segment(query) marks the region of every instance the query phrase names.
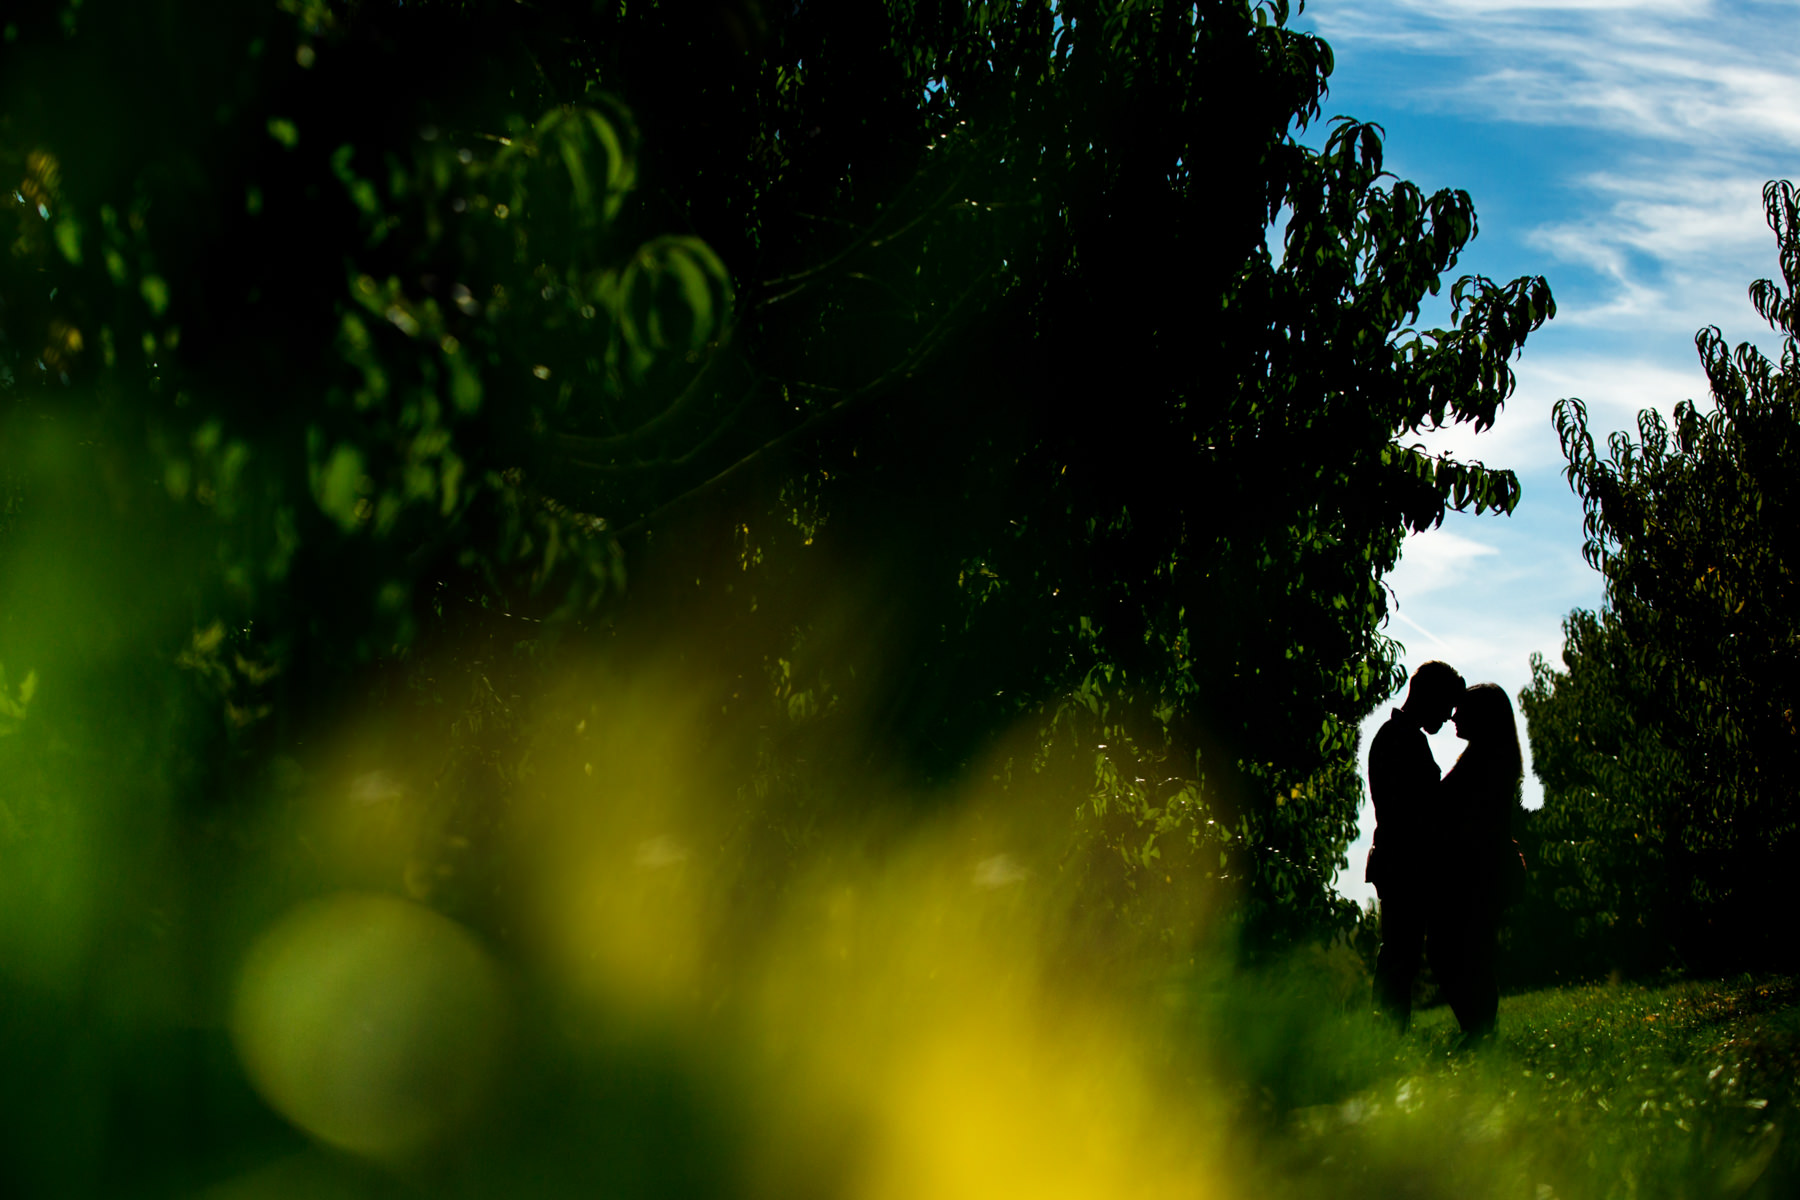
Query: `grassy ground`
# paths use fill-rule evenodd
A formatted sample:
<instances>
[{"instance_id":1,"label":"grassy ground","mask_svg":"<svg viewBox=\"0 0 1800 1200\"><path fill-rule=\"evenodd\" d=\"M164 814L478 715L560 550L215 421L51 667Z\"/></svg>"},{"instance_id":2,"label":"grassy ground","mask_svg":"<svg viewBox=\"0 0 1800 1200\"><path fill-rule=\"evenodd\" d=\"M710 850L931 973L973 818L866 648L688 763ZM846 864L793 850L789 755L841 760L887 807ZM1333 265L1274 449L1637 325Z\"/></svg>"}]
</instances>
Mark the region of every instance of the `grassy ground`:
<instances>
[{"instance_id":1,"label":"grassy ground","mask_svg":"<svg viewBox=\"0 0 1800 1200\"><path fill-rule=\"evenodd\" d=\"M1285 1066L1268 1059L1252 1031L1257 1021L1224 1019L1221 1028L1236 1028L1240 1077L1251 1079L1263 1107L1261 1162L1270 1194L1353 1196L1513 1196L1539 1200L1612 1197L1770 1197L1800 1194L1800 1146L1793 1137L1800 1091L1800 980L1744 978L1658 987L1607 985L1539 991L1505 999L1498 1042L1475 1052L1459 1050L1456 1026L1447 1009L1426 1011L1404 1039L1374 1030L1360 1010L1302 1035L1267 1002L1255 1006L1270 1046L1299 1038Z\"/></svg>"}]
</instances>

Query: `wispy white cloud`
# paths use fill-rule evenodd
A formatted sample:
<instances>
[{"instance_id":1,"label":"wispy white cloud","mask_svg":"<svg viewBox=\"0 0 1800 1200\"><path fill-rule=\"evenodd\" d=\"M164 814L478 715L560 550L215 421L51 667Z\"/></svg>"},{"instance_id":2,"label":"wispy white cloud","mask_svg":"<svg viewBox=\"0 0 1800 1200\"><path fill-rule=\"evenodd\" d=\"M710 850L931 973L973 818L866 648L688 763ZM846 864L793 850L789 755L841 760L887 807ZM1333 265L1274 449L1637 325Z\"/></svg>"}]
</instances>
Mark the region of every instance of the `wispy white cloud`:
<instances>
[{"instance_id":1,"label":"wispy white cloud","mask_svg":"<svg viewBox=\"0 0 1800 1200\"><path fill-rule=\"evenodd\" d=\"M1800 172L1800 0L1588 0L1583 4L1528 0L1324 0L1307 8L1307 17L1338 48L1370 47L1418 59L1406 76L1405 106L1503 125L1524 125L1596 135L1604 147L1572 177L1543 180L1584 198L1575 215L1542 224L1525 239L1557 261L1584 268L1600 279L1594 295L1563 302L1559 322L1611 330L1680 333L1748 311L1743 292L1750 281L1773 270L1773 241L1763 221L1759 193L1765 179Z\"/></svg>"},{"instance_id":2,"label":"wispy white cloud","mask_svg":"<svg viewBox=\"0 0 1800 1200\"><path fill-rule=\"evenodd\" d=\"M1418 597L1465 582L1473 561L1498 553L1493 546L1438 527L1409 537L1404 544L1401 563L1389 577L1390 584L1410 597Z\"/></svg>"},{"instance_id":3,"label":"wispy white cloud","mask_svg":"<svg viewBox=\"0 0 1800 1200\"><path fill-rule=\"evenodd\" d=\"M1584 402L1599 429L1633 428L1640 411L1653 408L1666 416L1683 400L1694 399L1704 402L1708 394L1708 384L1696 353L1689 349L1685 366L1622 357L1587 356L1572 358L1552 358L1520 367L1521 393L1542 401L1543 428L1550 430L1550 398L1576 397Z\"/></svg>"},{"instance_id":4,"label":"wispy white cloud","mask_svg":"<svg viewBox=\"0 0 1800 1200\"><path fill-rule=\"evenodd\" d=\"M1477 434L1470 423L1425 431L1402 440L1421 444L1429 452L1511 468L1530 484L1553 486L1565 462L1551 416L1555 402L1565 398L1579 398L1588 408L1590 427L1598 439L1615 430L1635 429L1640 411L1653 408L1667 417L1678 403L1689 398L1705 403L1709 388L1695 352L1681 340L1673 344L1677 351L1685 349L1685 358L1667 357L1660 361L1638 356L1529 351L1516 365L1517 389L1490 430Z\"/></svg>"},{"instance_id":5,"label":"wispy white cloud","mask_svg":"<svg viewBox=\"0 0 1800 1200\"><path fill-rule=\"evenodd\" d=\"M1725 157L1800 140L1800 81L1789 74L1800 58L1790 43L1736 20L1688 20L1634 7L1628 16L1616 11L1585 20L1570 20L1566 10L1543 10L1541 19L1521 19L1515 10L1491 21L1464 15L1462 28L1451 26L1464 51L1497 56L1497 66L1432 87L1430 98L1448 107L1490 109L1496 119L1540 125L1573 125ZM1427 38L1416 45L1421 50L1454 53L1454 44Z\"/></svg>"},{"instance_id":6,"label":"wispy white cloud","mask_svg":"<svg viewBox=\"0 0 1800 1200\"><path fill-rule=\"evenodd\" d=\"M1400 566L1389 577L1399 600L1394 626L1388 631L1407 645L1410 666L1434 657L1450 661L1471 680L1494 680L1516 691L1528 678L1531 653L1551 653L1561 645L1560 620L1569 608L1592 603L1590 573L1580 559L1578 536L1564 547L1565 553L1549 557L1517 553L1522 546L1541 539L1548 526L1567 520L1568 513L1549 513L1534 520L1452 514L1442 527L1407 537Z\"/></svg>"},{"instance_id":7,"label":"wispy white cloud","mask_svg":"<svg viewBox=\"0 0 1800 1200\"><path fill-rule=\"evenodd\" d=\"M1725 167L1669 166L1648 161L1631 161L1583 177L1576 182L1595 202L1584 214L1541 226L1526 235L1525 241L1564 262L1584 265L1612 285L1601 301L1564 309L1557 320L1567 324L1689 335L1701 325L1737 320L1757 321L1747 299L1747 284L1773 267L1774 243L1764 220L1760 196L1764 178Z\"/></svg>"}]
</instances>

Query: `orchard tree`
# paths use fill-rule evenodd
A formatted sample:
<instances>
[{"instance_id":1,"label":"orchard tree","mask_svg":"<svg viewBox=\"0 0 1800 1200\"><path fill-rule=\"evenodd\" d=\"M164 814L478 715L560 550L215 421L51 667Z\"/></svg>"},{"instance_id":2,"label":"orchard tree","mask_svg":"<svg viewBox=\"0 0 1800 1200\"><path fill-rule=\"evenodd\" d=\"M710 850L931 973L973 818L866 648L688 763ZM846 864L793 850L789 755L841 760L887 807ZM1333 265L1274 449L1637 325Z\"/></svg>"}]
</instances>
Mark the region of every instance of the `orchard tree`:
<instances>
[{"instance_id":1,"label":"orchard tree","mask_svg":"<svg viewBox=\"0 0 1800 1200\"><path fill-rule=\"evenodd\" d=\"M1400 683L1381 584L1405 536L1456 507L1509 511L1519 494L1510 472L1428 456L1407 441L1423 425L1491 421L1513 386L1508 361L1554 308L1544 281L1447 280L1477 225L1466 193L1423 191L1383 171L1381 129L1323 113L1332 53L1282 2L653 2L45 0L0 16L0 643L0 930L22 1088L2 1092L9 1165L56 1195L202 1187L267 1129L209 1024L192 1010L223 991L248 935L281 898L343 885L294 814L336 765L327 747L412 737L420 779L360 775L359 805L408 788L434 805L416 843L358 883L431 903L515 953L520 883L497 848L509 815L552 787L620 807L633 797L545 684L570 657L674 661L711 742L689 748L744 810L694 866L736 878L739 929L779 897L787 868L873 808L946 804L979 769L1032 797L1095 930L1168 912L1167 893L1214 895L1263 946L1350 919L1329 889L1358 813L1357 722ZM589 1130L530 1160L578 1178ZM1449 286L1451 328L1415 329L1423 302Z\"/></svg>"},{"instance_id":2,"label":"orchard tree","mask_svg":"<svg viewBox=\"0 0 1800 1200\"><path fill-rule=\"evenodd\" d=\"M718 92L673 85L658 56L619 48L690 43L647 7L573 42L596 48L589 69L642 116L650 182L673 197L733 273L741 316L732 347L749 365L744 391L720 391L713 410L756 416L757 394L779 394L792 419L709 447L664 476L672 499L627 510L626 531L681 521L670 598L725 566L747 679L789 637L783 685L857 715L819 725L805 760L874 762L925 785L958 777L996 731L1027 721L1046 730L1039 766L1059 758L1092 779L1084 818L1126 883L1228 878L1245 886L1251 919L1291 931L1344 917L1328 892L1361 798L1352 745L1360 716L1396 685L1380 581L1407 530L1437 522L1447 504L1509 510L1518 493L1510 473L1428 458L1395 442L1396 432L1450 420L1488 423L1512 385L1506 361L1553 306L1542 280L1453 284L1456 327L1419 333L1408 326L1476 228L1467 194L1422 192L1382 172L1379 129L1339 120L1315 152L1294 137L1320 118L1330 49L1289 29L1286 5L854 5L732 23L766 83L760 94L722 69ZM823 561L877 598L853 620L874 635L855 651L795 610ZM584 457L596 512L621 466ZM679 447L713 437L701 423Z\"/></svg>"},{"instance_id":3,"label":"orchard tree","mask_svg":"<svg viewBox=\"0 0 1800 1200\"><path fill-rule=\"evenodd\" d=\"M1647 655L1634 650L1611 609L1596 613L1578 610L1565 619L1564 670L1554 672L1541 656L1533 657L1533 683L1521 694L1536 771L1546 788L1545 806L1527 817L1521 842L1533 871L1532 888L1512 917L1513 938L1522 945L1518 968L1535 980L1590 978L1614 972L1646 975L1679 962L1678 936L1692 920L1693 856L1687 852L1685 797L1693 785L1684 758L1667 742L1665 729L1641 717L1662 704Z\"/></svg>"},{"instance_id":4,"label":"orchard tree","mask_svg":"<svg viewBox=\"0 0 1800 1200\"><path fill-rule=\"evenodd\" d=\"M1715 327L1695 338L1713 393L1709 410L1685 401L1667 422L1652 410L1640 415L1637 439L1615 433L1605 456L1598 454L1580 401L1565 401L1556 412L1571 481L1586 506L1587 558L1606 578L1606 605L1598 614L1577 612L1569 620L1562 673L1536 660L1533 684L1523 696L1537 770L1547 788L1544 816L1554 862L1567 874L1561 899L1593 925L1594 936L1634 964L1672 960L1717 970L1792 962L1792 942L1769 923L1800 845L1793 795L1800 784L1800 733L1795 725L1800 658L1800 600L1793 574L1800 562L1800 347L1794 293L1800 282L1800 217L1794 185L1780 180L1763 189L1767 219L1778 240L1783 283L1761 280L1749 288L1756 310L1784 340L1779 364L1746 343L1731 350Z\"/></svg>"},{"instance_id":5,"label":"orchard tree","mask_svg":"<svg viewBox=\"0 0 1800 1200\"><path fill-rule=\"evenodd\" d=\"M274 7L92 1L30 8L6 26L0 161L14 178L4 274L5 442L24 515L7 551L29 594L1 661L40 673L39 713L59 671L119 662L166 690L171 666L218 719L183 733L182 797L240 794L372 686L394 686L433 644L543 646L549 637L705 646L725 723L782 714L746 769L807 797L851 769L926 793L963 775L1008 728L1043 731L1018 771L1066 766L1088 780L1072 804L1115 884L1229 881L1250 923L1274 937L1345 918L1328 887L1355 825L1357 721L1399 682L1381 582L1406 531L1435 524L1448 506L1509 511L1518 495L1511 473L1427 456L1403 438L1424 424L1491 421L1513 385L1507 361L1554 308L1542 279L1456 281L1451 329L1412 327L1477 227L1465 192L1425 193L1383 171L1380 129L1339 117L1314 150L1298 138L1321 118L1332 54L1281 2L592 5L291 0Z\"/></svg>"}]
</instances>

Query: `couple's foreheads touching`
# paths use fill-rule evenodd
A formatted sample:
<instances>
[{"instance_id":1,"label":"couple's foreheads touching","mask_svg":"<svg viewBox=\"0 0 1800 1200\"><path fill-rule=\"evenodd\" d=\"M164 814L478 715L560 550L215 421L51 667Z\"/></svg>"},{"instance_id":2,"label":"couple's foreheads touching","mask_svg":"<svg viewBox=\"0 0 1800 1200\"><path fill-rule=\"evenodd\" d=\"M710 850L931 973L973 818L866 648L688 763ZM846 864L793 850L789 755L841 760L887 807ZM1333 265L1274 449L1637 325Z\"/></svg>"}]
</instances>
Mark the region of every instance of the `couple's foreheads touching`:
<instances>
[{"instance_id":1,"label":"couple's foreheads touching","mask_svg":"<svg viewBox=\"0 0 1800 1200\"><path fill-rule=\"evenodd\" d=\"M1405 699L1375 735L1368 758L1369 790L1377 818L1365 874L1381 899L1381 946L1376 963L1375 1002L1404 1031L1410 1020L1413 989L1426 959L1466 1036L1474 1042L1491 1038L1497 1026L1498 992L1494 961L1503 909L1523 890L1525 865L1510 827L1522 773L1522 758L1510 698L1497 683L1469 684L1450 664L1431 660L1414 671ZM1426 739L1449 721L1466 745L1448 774L1441 771Z\"/></svg>"}]
</instances>

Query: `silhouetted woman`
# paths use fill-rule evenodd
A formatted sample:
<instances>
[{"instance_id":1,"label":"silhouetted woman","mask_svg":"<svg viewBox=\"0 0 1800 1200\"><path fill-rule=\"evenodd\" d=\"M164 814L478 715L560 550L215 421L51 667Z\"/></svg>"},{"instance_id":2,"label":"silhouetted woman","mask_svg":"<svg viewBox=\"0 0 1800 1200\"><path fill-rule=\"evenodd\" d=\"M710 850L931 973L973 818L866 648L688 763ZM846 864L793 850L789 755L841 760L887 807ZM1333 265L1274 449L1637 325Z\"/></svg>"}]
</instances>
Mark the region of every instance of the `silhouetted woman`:
<instances>
[{"instance_id":1,"label":"silhouetted woman","mask_svg":"<svg viewBox=\"0 0 1800 1200\"><path fill-rule=\"evenodd\" d=\"M1489 1037L1496 1028L1498 995L1495 967L1499 921L1507 896L1509 877L1519 863L1510 825L1522 774L1522 755L1512 708L1505 690L1494 683L1478 683L1466 689L1453 715L1455 733L1469 743L1441 784L1439 809L1445 822L1441 883L1441 912L1446 944L1440 983L1465 1034L1473 1041Z\"/></svg>"}]
</instances>

